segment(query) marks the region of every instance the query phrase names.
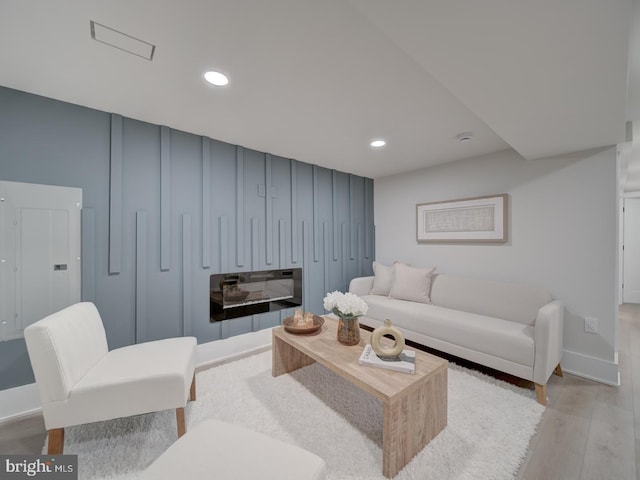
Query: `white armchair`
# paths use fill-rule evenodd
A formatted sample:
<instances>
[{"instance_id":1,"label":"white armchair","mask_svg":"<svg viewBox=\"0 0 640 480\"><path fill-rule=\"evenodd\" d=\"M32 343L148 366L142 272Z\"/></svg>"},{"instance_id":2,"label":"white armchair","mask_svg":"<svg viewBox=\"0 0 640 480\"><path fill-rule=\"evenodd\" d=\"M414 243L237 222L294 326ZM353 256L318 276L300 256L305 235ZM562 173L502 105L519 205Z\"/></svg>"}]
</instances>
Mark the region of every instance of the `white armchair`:
<instances>
[{"instance_id":1,"label":"white armchair","mask_svg":"<svg viewBox=\"0 0 640 480\"><path fill-rule=\"evenodd\" d=\"M48 454L62 454L65 427L175 408L178 438L186 432L184 410L189 397L195 401L195 355L196 339L192 337L173 338L128 346L109 351L101 317L93 303L83 302L68 307L28 326L24 331L27 348L41 399L45 425L49 433Z\"/></svg>"}]
</instances>

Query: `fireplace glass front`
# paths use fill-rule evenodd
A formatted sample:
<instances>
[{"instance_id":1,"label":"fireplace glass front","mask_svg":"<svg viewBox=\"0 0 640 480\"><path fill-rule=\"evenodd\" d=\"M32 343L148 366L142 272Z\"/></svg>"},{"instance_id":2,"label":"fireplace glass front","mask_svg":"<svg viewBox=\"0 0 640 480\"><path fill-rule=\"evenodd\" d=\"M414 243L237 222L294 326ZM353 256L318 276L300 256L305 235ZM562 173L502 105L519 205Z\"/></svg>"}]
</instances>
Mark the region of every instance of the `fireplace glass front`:
<instances>
[{"instance_id":1,"label":"fireplace glass front","mask_svg":"<svg viewBox=\"0 0 640 480\"><path fill-rule=\"evenodd\" d=\"M210 275L210 321L212 322L300 306L302 302L302 268L270 270L262 271L227 273Z\"/></svg>"}]
</instances>

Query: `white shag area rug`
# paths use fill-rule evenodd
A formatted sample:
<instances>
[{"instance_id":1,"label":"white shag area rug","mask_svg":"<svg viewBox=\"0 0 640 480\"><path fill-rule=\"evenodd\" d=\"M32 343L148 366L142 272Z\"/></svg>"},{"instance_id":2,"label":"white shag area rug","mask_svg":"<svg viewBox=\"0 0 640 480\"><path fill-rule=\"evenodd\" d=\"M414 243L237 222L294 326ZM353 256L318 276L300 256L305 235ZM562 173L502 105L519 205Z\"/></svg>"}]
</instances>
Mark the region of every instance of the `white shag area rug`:
<instances>
[{"instance_id":1,"label":"white shag area rug","mask_svg":"<svg viewBox=\"0 0 640 480\"><path fill-rule=\"evenodd\" d=\"M207 418L214 418L247 427L314 452L326 461L329 480L382 479L382 404L317 363L289 374L273 378L271 374L271 352L269 351L197 373L197 400L188 404L186 411L187 429ZM450 363L448 381L448 425L395 478L399 480L452 480L513 479L545 409L535 401L535 393ZM175 411L156 413L69 428L65 429L65 453L79 455L79 476L81 480L98 479L133 480L176 439ZM215 479L215 465L211 471Z\"/></svg>"}]
</instances>

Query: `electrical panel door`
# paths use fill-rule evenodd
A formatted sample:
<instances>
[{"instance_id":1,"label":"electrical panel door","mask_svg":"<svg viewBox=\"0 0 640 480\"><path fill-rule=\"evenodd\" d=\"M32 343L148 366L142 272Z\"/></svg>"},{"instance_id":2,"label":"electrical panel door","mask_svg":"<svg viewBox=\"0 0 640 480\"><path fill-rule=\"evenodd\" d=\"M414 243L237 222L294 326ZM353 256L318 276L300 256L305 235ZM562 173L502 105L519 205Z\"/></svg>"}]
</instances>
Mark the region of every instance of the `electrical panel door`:
<instances>
[{"instance_id":1,"label":"electrical panel door","mask_svg":"<svg viewBox=\"0 0 640 480\"><path fill-rule=\"evenodd\" d=\"M69 305L80 301L80 274L81 270L80 247L80 217L82 201L82 190L77 188L30 184L14 182L0 182L0 295L0 341L21 337L25 327L38 320Z\"/></svg>"}]
</instances>

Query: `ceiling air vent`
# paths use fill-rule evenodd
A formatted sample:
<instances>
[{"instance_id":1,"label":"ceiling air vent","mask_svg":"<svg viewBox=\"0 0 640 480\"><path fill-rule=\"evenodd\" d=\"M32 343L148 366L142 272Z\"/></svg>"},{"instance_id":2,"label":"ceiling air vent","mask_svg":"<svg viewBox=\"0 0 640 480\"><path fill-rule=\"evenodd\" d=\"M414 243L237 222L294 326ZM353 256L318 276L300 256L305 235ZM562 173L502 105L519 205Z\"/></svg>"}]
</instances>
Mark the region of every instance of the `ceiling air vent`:
<instances>
[{"instance_id":1,"label":"ceiling air vent","mask_svg":"<svg viewBox=\"0 0 640 480\"><path fill-rule=\"evenodd\" d=\"M98 23L90 20L91 38L102 43L151 61L155 51L155 46L149 43Z\"/></svg>"}]
</instances>

